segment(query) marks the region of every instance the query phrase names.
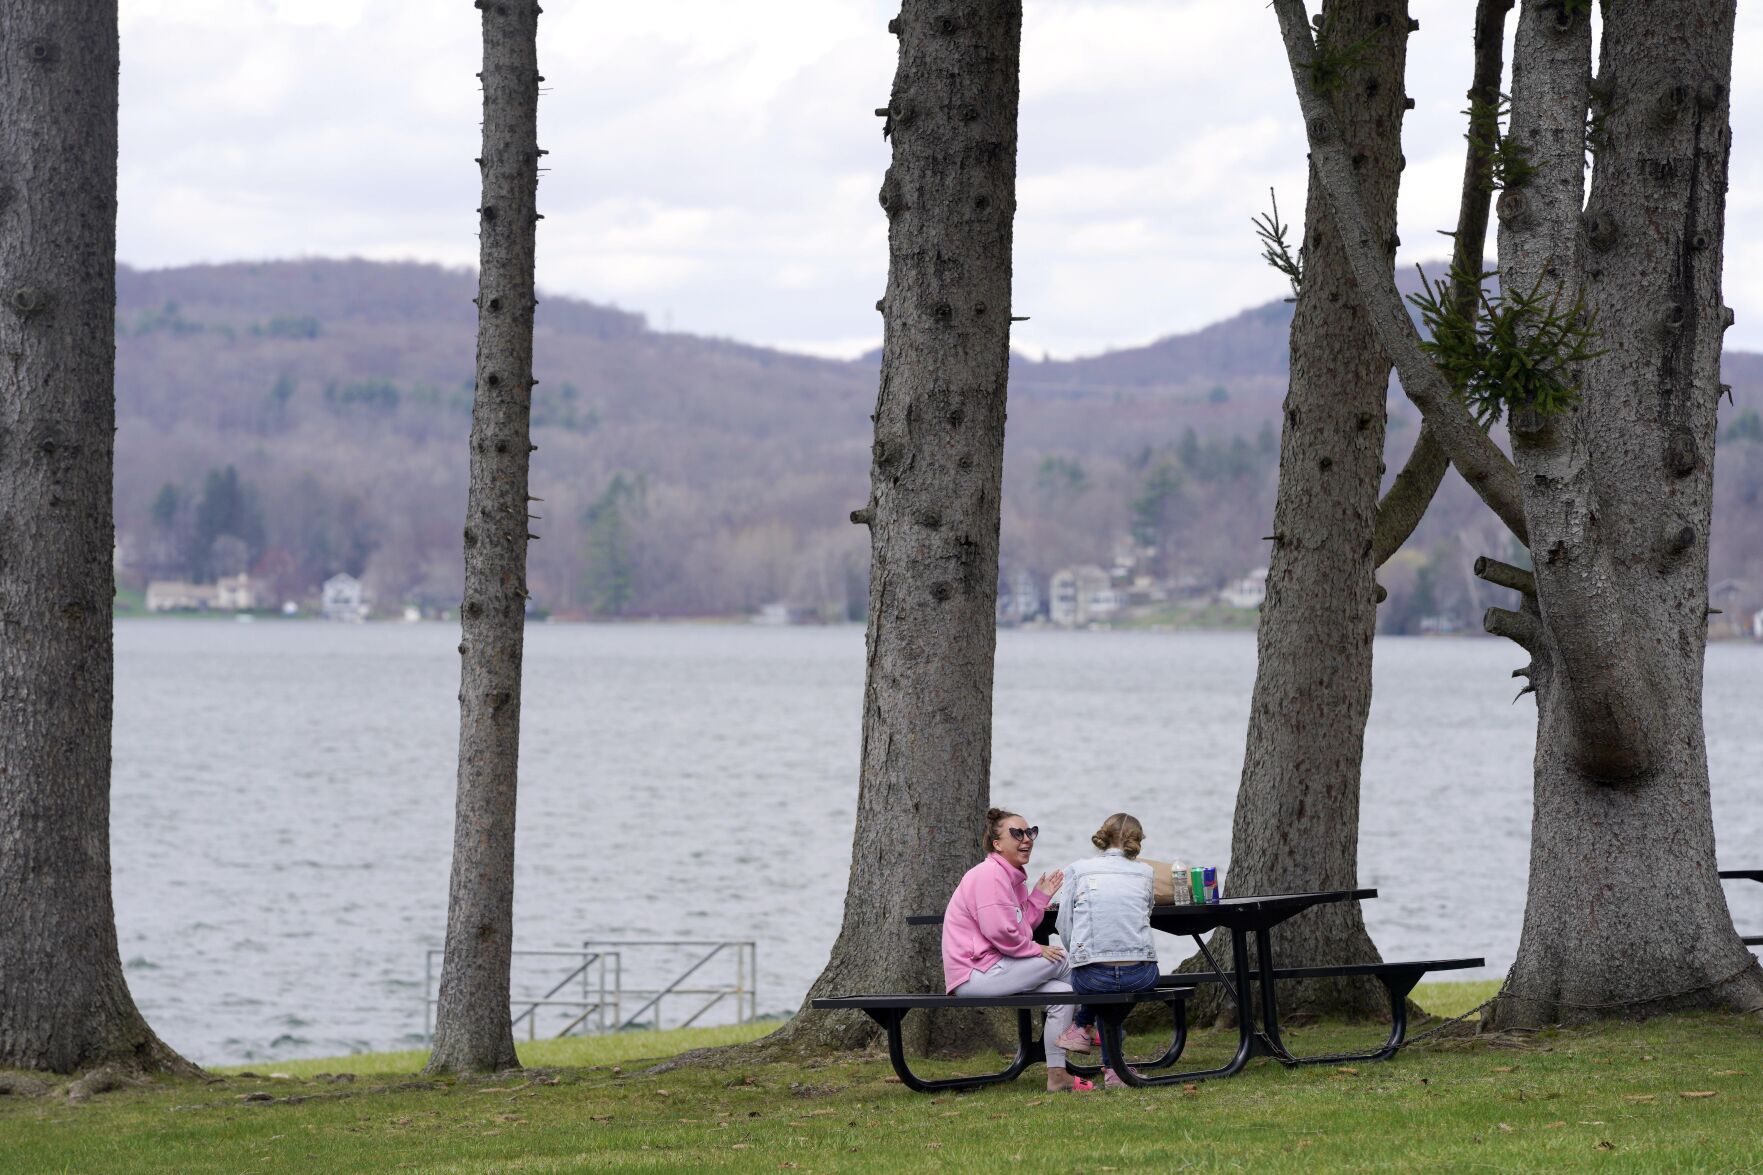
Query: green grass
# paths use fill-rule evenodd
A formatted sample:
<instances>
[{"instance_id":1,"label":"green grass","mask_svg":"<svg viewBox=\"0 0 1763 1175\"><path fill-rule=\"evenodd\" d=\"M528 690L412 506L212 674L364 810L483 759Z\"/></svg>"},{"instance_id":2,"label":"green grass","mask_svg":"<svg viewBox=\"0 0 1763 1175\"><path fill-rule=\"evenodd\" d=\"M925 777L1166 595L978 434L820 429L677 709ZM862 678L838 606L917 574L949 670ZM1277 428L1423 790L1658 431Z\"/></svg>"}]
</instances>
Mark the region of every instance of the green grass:
<instances>
[{"instance_id":1,"label":"green grass","mask_svg":"<svg viewBox=\"0 0 1763 1175\"><path fill-rule=\"evenodd\" d=\"M1493 997L1500 988L1500 980L1472 980L1465 981L1422 983L1416 987L1412 997L1413 1001L1432 1015L1446 1017L1463 1015Z\"/></svg>"},{"instance_id":2,"label":"green grass","mask_svg":"<svg viewBox=\"0 0 1763 1175\"><path fill-rule=\"evenodd\" d=\"M874 1054L814 1062L646 1073L630 1059L706 1043L725 1029L527 1045L524 1060L573 1066L469 1083L374 1077L390 1059L361 1057L277 1066L290 1079L165 1080L70 1105L60 1098L0 1098L0 1169L8 1172L497 1171L995 1170L1052 1171L1148 1170L1736 1170L1763 1167L1759 1065L1763 1057L1763 1020L1688 1014L1665 1020L1544 1032L1519 1042L1467 1039L1410 1048L1392 1062L1286 1069L1262 1059L1232 1080L1146 1091L1118 1090L1077 1096L1045 1094L1036 1069L1015 1084L935 1098L912 1094L893 1081L886 1061ZM1289 1042L1302 1051L1338 1048L1381 1036L1376 1025L1328 1025L1304 1029ZM1217 1062L1234 1045L1234 1033L1204 1033L1194 1042L1195 1063ZM1439 984L1424 999L1470 1001L1475 994ZM924 1063L930 1075L979 1068L974 1061ZM363 1075L346 1085L311 1078L340 1069ZM414 1063L418 1054L391 1054L398 1066Z\"/></svg>"},{"instance_id":3,"label":"green grass","mask_svg":"<svg viewBox=\"0 0 1763 1175\"><path fill-rule=\"evenodd\" d=\"M1258 622L1259 610L1239 608L1217 603L1195 605L1169 604L1134 610L1132 615L1113 619L1107 627L1123 630L1162 629L1235 630L1253 631Z\"/></svg>"},{"instance_id":4,"label":"green grass","mask_svg":"<svg viewBox=\"0 0 1763 1175\"><path fill-rule=\"evenodd\" d=\"M686 1050L742 1043L760 1038L779 1026L776 1020L745 1026L676 1029L659 1032L634 1031L604 1036L586 1036L534 1041L517 1040L517 1051L524 1066L549 1068L607 1066L668 1058ZM418 1072L427 1061L426 1049L224 1067L213 1070L217 1074L232 1075L247 1072L283 1074L296 1078L311 1078L320 1074L351 1073L361 1076L406 1075Z\"/></svg>"}]
</instances>

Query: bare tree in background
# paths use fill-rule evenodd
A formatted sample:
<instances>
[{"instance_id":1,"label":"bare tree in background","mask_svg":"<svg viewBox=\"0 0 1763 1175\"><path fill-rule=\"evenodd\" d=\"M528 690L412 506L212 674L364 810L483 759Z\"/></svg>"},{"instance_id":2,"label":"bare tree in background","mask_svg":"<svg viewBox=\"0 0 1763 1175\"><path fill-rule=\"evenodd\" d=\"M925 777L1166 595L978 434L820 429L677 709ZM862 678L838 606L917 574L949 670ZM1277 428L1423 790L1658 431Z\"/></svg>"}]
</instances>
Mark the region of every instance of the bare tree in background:
<instances>
[{"instance_id":1,"label":"bare tree in background","mask_svg":"<svg viewBox=\"0 0 1763 1175\"><path fill-rule=\"evenodd\" d=\"M121 968L111 888L110 787L113 680L112 606L115 263L118 120L118 29L116 0L0 0L0 345L0 1067L65 1072L108 1065L139 1069L193 1069L155 1036L133 1002Z\"/></svg>"},{"instance_id":2,"label":"bare tree in background","mask_svg":"<svg viewBox=\"0 0 1763 1175\"><path fill-rule=\"evenodd\" d=\"M517 1066L509 1016L516 816L528 531L531 390L533 386L534 267L538 163L537 130L537 4L532 0L478 0L483 29L483 113L477 373L470 445L470 477L464 540L465 562L458 779L448 920L430 1072L469 1072Z\"/></svg>"},{"instance_id":3,"label":"bare tree in background","mask_svg":"<svg viewBox=\"0 0 1763 1175\"><path fill-rule=\"evenodd\" d=\"M1424 425L1406 465L1379 503L1390 365L1365 308L1317 173L1311 171L1301 256L1290 252L1276 214L1263 224L1273 262L1289 270L1297 289L1270 569L1258 633L1258 665L1230 856L1230 886L1238 893L1296 892L1356 887L1363 735L1372 695L1372 661L1378 591L1372 576L1417 525L1448 467L1444 453ZM1393 279L1407 36L1413 27L1405 0L1329 0L1322 7L1319 42L1342 58L1315 76L1351 157L1383 276ZM1471 317L1477 312L1491 192L1490 145L1483 126L1496 108L1502 68L1504 18L1513 0L1481 0L1476 11L1471 121L1454 254L1452 299ZM1319 966L1378 960L1357 902L1316 907L1274 930L1280 959L1290 965ZM1379 1016L1388 1006L1380 986L1365 977L1283 984L1280 999L1296 1011Z\"/></svg>"},{"instance_id":4,"label":"bare tree in background","mask_svg":"<svg viewBox=\"0 0 1763 1175\"><path fill-rule=\"evenodd\" d=\"M870 502L852 518L871 527L871 561L860 788L844 919L828 964L808 994L941 990L943 980L937 930L905 926L907 915L941 911L964 872L982 856L979 841L988 805L1001 487L1010 328L1021 0L986 0L959 6L907 0L891 28L899 37L899 60L884 127L893 144L893 159L879 196L891 224L882 377L876 405ZM873 1039L875 1026L861 1015L816 1013L805 1008L774 1040L810 1047L853 1047ZM989 1034L978 1017L941 1017L914 1028L917 1047L960 1047Z\"/></svg>"},{"instance_id":5,"label":"bare tree in background","mask_svg":"<svg viewBox=\"0 0 1763 1175\"><path fill-rule=\"evenodd\" d=\"M1690 1007L1763 1008L1763 974L1734 930L1717 875L1701 698L1708 587L1707 549L1722 337L1732 318L1721 297L1734 0L1662 0L1604 6L1600 70L1592 77L1591 0L1523 0L1515 43L1511 127L1500 143L1501 330L1465 330L1440 300L1425 309L1434 338L1424 350L1381 260L1336 123L1314 84L1317 54L1301 0L1274 0L1316 167L1380 338L1451 460L1529 548L1535 572L1483 558L1477 573L1521 593L1520 609L1488 609L1483 626L1521 645L1538 712L1529 892L1517 960L1491 1020L1521 1026ZM1475 429L1466 401L1509 420L1515 463ZM1588 199L1584 168L1588 150L1596 157Z\"/></svg>"}]
</instances>

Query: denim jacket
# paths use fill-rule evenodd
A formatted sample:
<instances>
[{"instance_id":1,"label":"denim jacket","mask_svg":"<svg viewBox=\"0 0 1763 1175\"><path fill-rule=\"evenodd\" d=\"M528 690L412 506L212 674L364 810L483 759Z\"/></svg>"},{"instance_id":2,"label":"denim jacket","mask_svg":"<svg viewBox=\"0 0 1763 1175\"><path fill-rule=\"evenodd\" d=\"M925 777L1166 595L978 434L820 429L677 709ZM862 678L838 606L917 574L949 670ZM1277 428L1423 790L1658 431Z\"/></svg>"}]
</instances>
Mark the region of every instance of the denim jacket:
<instances>
[{"instance_id":1,"label":"denim jacket","mask_svg":"<svg viewBox=\"0 0 1763 1175\"><path fill-rule=\"evenodd\" d=\"M1097 857L1084 859L1068 867L1059 895L1058 932L1073 968L1093 963L1152 961L1157 959L1149 921L1153 898L1153 873L1150 865L1128 859L1120 849L1110 849Z\"/></svg>"}]
</instances>

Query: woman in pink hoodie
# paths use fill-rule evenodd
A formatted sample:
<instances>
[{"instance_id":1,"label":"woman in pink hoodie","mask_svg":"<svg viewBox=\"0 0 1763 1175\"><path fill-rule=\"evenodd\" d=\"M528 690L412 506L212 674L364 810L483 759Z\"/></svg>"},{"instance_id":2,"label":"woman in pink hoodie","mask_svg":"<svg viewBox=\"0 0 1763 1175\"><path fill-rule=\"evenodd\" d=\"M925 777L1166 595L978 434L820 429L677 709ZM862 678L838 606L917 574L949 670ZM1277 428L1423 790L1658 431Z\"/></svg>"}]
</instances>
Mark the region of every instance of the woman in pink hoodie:
<instances>
[{"instance_id":1,"label":"woman in pink hoodie","mask_svg":"<svg viewBox=\"0 0 1763 1175\"><path fill-rule=\"evenodd\" d=\"M1031 889L1027 883L1026 870L1038 832L1019 815L994 808L988 810L982 845L988 856L964 875L945 910L942 943L946 991L959 996L999 996L1033 991L1070 992L1069 967L1062 947L1039 945L1032 936L1048 905L1063 883L1062 871L1042 875ZM1055 1043L1072 1022L1074 1007L1067 1005L1048 1009L1043 1035L1046 1050L1047 1088L1051 1091L1083 1091L1095 1088L1092 1082L1068 1073L1065 1052Z\"/></svg>"}]
</instances>

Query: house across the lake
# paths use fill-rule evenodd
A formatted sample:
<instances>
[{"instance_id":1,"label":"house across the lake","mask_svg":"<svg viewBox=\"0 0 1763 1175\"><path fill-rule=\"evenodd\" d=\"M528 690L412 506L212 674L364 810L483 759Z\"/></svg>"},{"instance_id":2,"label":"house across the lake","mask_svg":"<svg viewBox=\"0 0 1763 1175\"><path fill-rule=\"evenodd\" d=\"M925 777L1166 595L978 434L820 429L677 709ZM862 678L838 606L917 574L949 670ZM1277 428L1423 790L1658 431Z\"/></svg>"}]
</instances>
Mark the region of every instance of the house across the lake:
<instances>
[{"instance_id":1,"label":"house across the lake","mask_svg":"<svg viewBox=\"0 0 1763 1175\"><path fill-rule=\"evenodd\" d=\"M180 581L150 581L146 591L144 604L146 611L159 613L183 611L205 611L219 607L218 600L219 591L216 584L197 584Z\"/></svg>"},{"instance_id":2,"label":"house across the lake","mask_svg":"<svg viewBox=\"0 0 1763 1175\"><path fill-rule=\"evenodd\" d=\"M368 610L361 582L354 577L344 573L330 577L322 586L322 614L328 620L348 622L359 622L365 619Z\"/></svg>"}]
</instances>

